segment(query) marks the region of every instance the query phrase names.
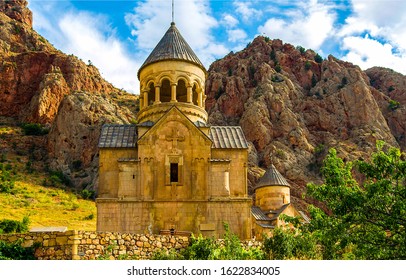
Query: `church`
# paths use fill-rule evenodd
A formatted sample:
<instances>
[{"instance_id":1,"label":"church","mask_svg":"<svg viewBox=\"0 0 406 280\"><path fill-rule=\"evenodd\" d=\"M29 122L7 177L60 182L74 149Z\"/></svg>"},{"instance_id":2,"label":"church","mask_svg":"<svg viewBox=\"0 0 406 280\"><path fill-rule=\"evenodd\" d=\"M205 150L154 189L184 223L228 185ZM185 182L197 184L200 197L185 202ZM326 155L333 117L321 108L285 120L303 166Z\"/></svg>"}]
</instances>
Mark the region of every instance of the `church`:
<instances>
[{"instance_id":1,"label":"church","mask_svg":"<svg viewBox=\"0 0 406 280\"><path fill-rule=\"evenodd\" d=\"M248 143L240 126L208 126L208 115L205 109L205 79L207 72L204 66L172 22L167 31L140 68L138 74L140 85L140 110L137 115L136 124L127 125L119 124L105 124L102 129L99 141L99 187L96 201L97 209L97 231L108 231L153 234L201 234L205 236L222 237L224 233L224 223L228 224L231 231L243 239L258 238L278 224L280 214L284 213L295 216L300 214L290 203L290 185L273 166L264 174L255 189L255 199L248 194L247 179Z\"/></svg>"}]
</instances>

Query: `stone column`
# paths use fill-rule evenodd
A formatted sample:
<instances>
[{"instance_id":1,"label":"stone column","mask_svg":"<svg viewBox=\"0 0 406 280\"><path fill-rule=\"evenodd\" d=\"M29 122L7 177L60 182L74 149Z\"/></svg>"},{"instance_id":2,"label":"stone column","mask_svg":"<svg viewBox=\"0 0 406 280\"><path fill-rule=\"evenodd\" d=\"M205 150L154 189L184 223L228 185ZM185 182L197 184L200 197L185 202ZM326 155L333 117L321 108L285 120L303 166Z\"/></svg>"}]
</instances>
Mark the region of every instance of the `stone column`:
<instances>
[{"instance_id":1,"label":"stone column","mask_svg":"<svg viewBox=\"0 0 406 280\"><path fill-rule=\"evenodd\" d=\"M145 91L144 94L144 107L148 107L148 91Z\"/></svg>"},{"instance_id":2,"label":"stone column","mask_svg":"<svg viewBox=\"0 0 406 280\"><path fill-rule=\"evenodd\" d=\"M177 102L176 95L176 88L177 84L176 83L172 83L174 84L171 84L171 101L169 102Z\"/></svg>"},{"instance_id":3,"label":"stone column","mask_svg":"<svg viewBox=\"0 0 406 280\"><path fill-rule=\"evenodd\" d=\"M144 93L140 94L139 101L139 108L141 111L144 107L144 94L142 94Z\"/></svg>"},{"instance_id":4,"label":"stone column","mask_svg":"<svg viewBox=\"0 0 406 280\"><path fill-rule=\"evenodd\" d=\"M192 97L193 93L192 90L192 86L188 86L187 89L187 101L188 103L192 103Z\"/></svg>"},{"instance_id":5,"label":"stone column","mask_svg":"<svg viewBox=\"0 0 406 280\"><path fill-rule=\"evenodd\" d=\"M197 99L198 105L199 107L203 107L203 93L202 89L198 89L198 101Z\"/></svg>"},{"instance_id":6,"label":"stone column","mask_svg":"<svg viewBox=\"0 0 406 280\"><path fill-rule=\"evenodd\" d=\"M161 103L160 98L160 86L156 86L155 89L155 100L154 104L158 104Z\"/></svg>"}]
</instances>

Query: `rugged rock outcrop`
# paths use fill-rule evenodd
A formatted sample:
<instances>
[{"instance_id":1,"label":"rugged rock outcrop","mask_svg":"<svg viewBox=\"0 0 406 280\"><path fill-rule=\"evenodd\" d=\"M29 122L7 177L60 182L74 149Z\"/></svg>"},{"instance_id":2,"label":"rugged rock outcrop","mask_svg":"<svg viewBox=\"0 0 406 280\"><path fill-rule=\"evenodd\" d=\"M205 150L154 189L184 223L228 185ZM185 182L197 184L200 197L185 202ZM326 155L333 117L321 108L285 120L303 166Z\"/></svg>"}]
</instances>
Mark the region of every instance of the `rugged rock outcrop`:
<instances>
[{"instance_id":1,"label":"rugged rock outcrop","mask_svg":"<svg viewBox=\"0 0 406 280\"><path fill-rule=\"evenodd\" d=\"M56 49L44 38L32 29L32 15L25 0L0 1L0 116L15 118L16 122L37 123L45 125L50 129L49 134L35 146L39 155L47 155L37 159L43 161L54 170L63 171L65 175L69 176L76 188L86 186L96 188L97 164L97 143L101 125L105 122L120 122L127 123L135 118L135 105L137 97L117 89L111 84L102 78L97 68L92 65L88 65L73 55L67 55ZM118 102L123 106L118 106Z\"/></svg>"},{"instance_id":2,"label":"rugged rock outcrop","mask_svg":"<svg viewBox=\"0 0 406 280\"><path fill-rule=\"evenodd\" d=\"M273 162L279 170L293 184L292 195L299 197L306 182L320 180L318 170L322 159L330 147L335 147L343 158L350 160L362 157L367 158L374 149L376 140L383 140L391 145L405 148L404 109L406 104L402 97L405 91L401 86L404 82L405 76L392 72L396 81L390 82L383 72L372 69L364 72L357 66L337 59L332 56L323 59L311 50L307 50L264 37L257 37L247 48L237 53L231 53L224 58L213 63L210 67L206 90L207 98L206 103L211 124L238 124L242 126L247 140L251 142L249 180L251 188L263 173L262 169L266 168ZM388 108L390 98L396 99L397 108L393 110ZM389 92L381 91L380 84L396 95L391 97Z\"/></svg>"},{"instance_id":3,"label":"rugged rock outcrop","mask_svg":"<svg viewBox=\"0 0 406 280\"><path fill-rule=\"evenodd\" d=\"M12 19L25 24L29 27L32 28L32 12L27 8L28 2L25 0L5 0L0 2L0 13L3 13Z\"/></svg>"},{"instance_id":4,"label":"rugged rock outcrop","mask_svg":"<svg viewBox=\"0 0 406 280\"><path fill-rule=\"evenodd\" d=\"M206 108L209 113L209 122L213 125L241 125L250 144L249 153L249 184L252 188L264 171L272 162L292 185L292 201L302 204L301 195L306 182L321 180L318 171L322 160L330 147L335 147L341 156L349 160L368 157L374 149L376 140L383 140L392 145L406 149L406 77L389 69L375 68L363 71L357 66L330 56L324 60L313 51L264 37L257 37L246 49L236 53L231 53L211 65L206 83ZM56 49L44 38L32 30L32 17L25 0L0 1L0 115L22 122L42 123L50 128L49 134L36 142L37 159L45 162L53 169L61 170L72 179L76 186L97 188L97 144L101 125L106 122L128 123L135 117L137 97L118 90L101 77L96 67L86 64L74 56L64 54ZM23 147L27 143L17 143L17 147Z\"/></svg>"}]
</instances>

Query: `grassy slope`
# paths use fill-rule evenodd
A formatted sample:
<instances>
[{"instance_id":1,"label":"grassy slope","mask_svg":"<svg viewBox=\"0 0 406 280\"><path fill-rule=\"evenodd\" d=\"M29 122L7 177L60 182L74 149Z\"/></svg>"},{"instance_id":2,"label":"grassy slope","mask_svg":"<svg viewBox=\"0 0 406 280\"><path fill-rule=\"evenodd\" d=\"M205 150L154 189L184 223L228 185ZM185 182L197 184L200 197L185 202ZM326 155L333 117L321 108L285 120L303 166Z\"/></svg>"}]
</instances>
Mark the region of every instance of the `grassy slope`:
<instances>
[{"instance_id":1,"label":"grassy slope","mask_svg":"<svg viewBox=\"0 0 406 280\"><path fill-rule=\"evenodd\" d=\"M3 166L7 165L12 168L10 171L13 175L15 180L15 186L12 193L0 193L0 219L7 219L22 220L24 216L28 216L30 221L30 227L61 226L65 226L69 229L84 230L96 230L96 209L94 201L81 199L78 195L65 189L63 185L56 183L50 186L49 174L41 170L41 168L34 168L34 171L29 172L26 167L29 160L29 152L23 153L17 151L10 142L17 138L25 140L19 127L6 124L0 124L0 153ZM49 183L44 184L45 180ZM28 143L30 139L26 139Z\"/></svg>"}]
</instances>

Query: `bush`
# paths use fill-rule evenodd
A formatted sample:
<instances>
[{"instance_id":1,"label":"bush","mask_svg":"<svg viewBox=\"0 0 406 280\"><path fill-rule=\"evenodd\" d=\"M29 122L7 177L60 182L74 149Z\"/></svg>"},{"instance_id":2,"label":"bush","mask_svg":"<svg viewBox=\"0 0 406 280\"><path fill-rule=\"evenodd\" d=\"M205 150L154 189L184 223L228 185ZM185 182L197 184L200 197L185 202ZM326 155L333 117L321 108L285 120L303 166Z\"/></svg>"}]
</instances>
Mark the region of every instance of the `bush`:
<instances>
[{"instance_id":1,"label":"bush","mask_svg":"<svg viewBox=\"0 0 406 280\"><path fill-rule=\"evenodd\" d=\"M304 65L305 70L307 71L311 69L311 65L312 66L310 61L306 61Z\"/></svg>"},{"instance_id":2,"label":"bush","mask_svg":"<svg viewBox=\"0 0 406 280\"><path fill-rule=\"evenodd\" d=\"M320 63L324 60L323 59L319 54L316 54L314 58L315 62Z\"/></svg>"},{"instance_id":3,"label":"bush","mask_svg":"<svg viewBox=\"0 0 406 280\"><path fill-rule=\"evenodd\" d=\"M393 111L394 111L400 107L400 102L393 100L389 100L389 103L388 108Z\"/></svg>"},{"instance_id":4,"label":"bush","mask_svg":"<svg viewBox=\"0 0 406 280\"><path fill-rule=\"evenodd\" d=\"M6 219L0 220L0 233L8 234L11 233L23 233L28 231L29 222L29 218L25 216L21 222L19 221Z\"/></svg>"},{"instance_id":5,"label":"bush","mask_svg":"<svg viewBox=\"0 0 406 280\"><path fill-rule=\"evenodd\" d=\"M205 238L201 235L200 234L197 238L192 235L190 239L190 241L189 245L182 253L185 259L190 260L208 260L212 258L212 254L216 246L214 239L210 238Z\"/></svg>"},{"instance_id":6,"label":"bush","mask_svg":"<svg viewBox=\"0 0 406 280\"><path fill-rule=\"evenodd\" d=\"M10 243L0 240L0 260L35 260L35 251L37 247L38 249L39 244L34 244L34 246L30 247L24 247L21 245L24 239L20 239L16 241L11 243Z\"/></svg>"},{"instance_id":7,"label":"bush","mask_svg":"<svg viewBox=\"0 0 406 280\"><path fill-rule=\"evenodd\" d=\"M0 170L0 193L12 193L12 191L14 187L15 184L14 179L8 170L5 169L7 169L7 165L6 167L2 166L2 167Z\"/></svg>"},{"instance_id":8,"label":"bush","mask_svg":"<svg viewBox=\"0 0 406 280\"><path fill-rule=\"evenodd\" d=\"M25 135L29 135L40 136L48 134L49 130L41 125L42 124L34 123L25 123L21 125Z\"/></svg>"},{"instance_id":9,"label":"bush","mask_svg":"<svg viewBox=\"0 0 406 280\"><path fill-rule=\"evenodd\" d=\"M306 51L304 47L300 46L297 46L296 49L303 55L305 52Z\"/></svg>"},{"instance_id":10,"label":"bush","mask_svg":"<svg viewBox=\"0 0 406 280\"><path fill-rule=\"evenodd\" d=\"M80 194L83 199L94 199L95 197L95 191L91 190L83 189Z\"/></svg>"}]
</instances>

